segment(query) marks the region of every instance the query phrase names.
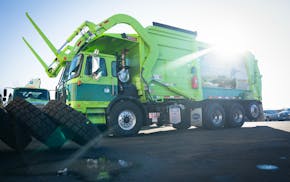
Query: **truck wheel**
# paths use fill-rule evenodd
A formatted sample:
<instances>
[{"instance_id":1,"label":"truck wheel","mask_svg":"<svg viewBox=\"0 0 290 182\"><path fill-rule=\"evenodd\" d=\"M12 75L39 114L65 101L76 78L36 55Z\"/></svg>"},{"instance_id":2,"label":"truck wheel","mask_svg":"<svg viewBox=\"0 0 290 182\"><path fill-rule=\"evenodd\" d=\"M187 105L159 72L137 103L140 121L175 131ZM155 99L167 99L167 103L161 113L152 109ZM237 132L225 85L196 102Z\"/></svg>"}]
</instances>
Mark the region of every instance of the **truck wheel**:
<instances>
[{"instance_id":1,"label":"truck wheel","mask_svg":"<svg viewBox=\"0 0 290 182\"><path fill-rule=\"evenodd\" d=\"M109 114L109 128L114 136L130 136L135 135L138 133L142 126L143 121L142 123L143 116L142 112L139 106L134 103L130 101L126 101L122 100L120 101L114 105Z\"/></svg>"},{"instance_id":2,"label":"truck wheel","mask_svg":"<svg viewBox=\"0 0 290 182\"><path fill-rule=\"evenodd\" d=\"M244 124L245 118L245 112L243 107L238 103L234 103L229 106L229 110L227 114L226 115L226 126L229 127L240 127Z\"/></svg>"},{"instance_id":3,"label":"truck wheel","mask_svg":"<svg viewBox=\"0 0 290 182\"><path fill-rule=\"evenodd\" d=\"M203 118L204 118L203 123L205 128L210 129L219 129L224 127L225 123L225 113L224 109L220 104L216 103L209 103L208 105L207 103L205 110Z\"/></svg>"},{"instance_id":4,"label":"truck wheel","mask_svg":"<svg viewBox=\"0 0 290 182\"><path fill-rule=\"evenodd\" d=\"M247 118L251 121L258 121L262 116L262 112L263 112L261 108L261 104L257 103L259 102L253 101L249 103L248 103L246 107L246 112Z\"/></svg>"},{"instance_id":5,"label":"truck wheel","mask_svg":"<svg viewBox=\"0 0 290 182\"><path fill-rule=\"evenodd\" d=\"M32 140L31 136L28 134L27 130L26 130L23 128L11 118L10 119L9 115L4 108L0 108L0 139L10 147L15 150L21 152L19 151L23 151Z\"/></svg>"},{"instance_id":6,"label":"truck wheel","mask_svg":"<svg viewBox=\"0 0 290 182\"><path fill-rule=\"evenodd\" d=\"M13 118L28 130L30 134L38 140L46 145L50 148L59 148L64 144L66 140L63 134L54 123L50 120L48 116L44 114L41 110L37 108L30 103L23 99L19 98L16 98L6 106L6 109Z\"/></svg>"},{"instance_id":7,"label":"truck wheel","mask_svg":"<svg viewBox=\"0 0 290 182\"><path fill-rule=\"evenodd\" d=\"M99 135L100 133L96 125L90 123L90 121L81 113L75 110L66 104L59 101L52 100L41 110L53 119L52 120L58 124L62 127L62 130L66 137L70 139L80 145L84 145Z\"/></svg>"}]
</instances>

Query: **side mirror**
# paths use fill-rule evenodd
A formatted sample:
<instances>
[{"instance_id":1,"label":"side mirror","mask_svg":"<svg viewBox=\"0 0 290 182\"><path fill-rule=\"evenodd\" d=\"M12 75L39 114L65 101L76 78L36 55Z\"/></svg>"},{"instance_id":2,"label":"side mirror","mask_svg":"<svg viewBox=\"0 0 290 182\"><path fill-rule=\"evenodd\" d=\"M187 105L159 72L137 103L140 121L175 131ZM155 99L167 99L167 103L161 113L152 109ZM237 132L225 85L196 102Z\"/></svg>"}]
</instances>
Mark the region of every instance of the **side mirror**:
<instances>
[{"instance_id":1,"label":"side mirror","mask_svg":"<svg viewBox=\"0 0 290 182\"><path fill-rule=\"evenodd\" d=\"M93 56L92 59L92 74L97 80L100 76L101 71L100 66L100 61L99 57L97 57Z\"/></svg>"},{"instance_id":2,"label":"side mirror","mask_svg":"<svg viewBox=\"0 0 290 182\"><path fill-rule=\"evenodd\" d=\"M100 61L99 57L94 57L93 55L92 60L92 74L96 73L99 69L100 67L100 63L99 65Z\"/></svg>"},{"instance_id":3,"label":"side mirror","mask_svg":"<svg viewBox=\"0 0 290 182\"><path fill-rule=\"evenodd\" d=\"M7 89L4 89L4 97L8 96L7 95Z\"/></svg>"}]
</instances>

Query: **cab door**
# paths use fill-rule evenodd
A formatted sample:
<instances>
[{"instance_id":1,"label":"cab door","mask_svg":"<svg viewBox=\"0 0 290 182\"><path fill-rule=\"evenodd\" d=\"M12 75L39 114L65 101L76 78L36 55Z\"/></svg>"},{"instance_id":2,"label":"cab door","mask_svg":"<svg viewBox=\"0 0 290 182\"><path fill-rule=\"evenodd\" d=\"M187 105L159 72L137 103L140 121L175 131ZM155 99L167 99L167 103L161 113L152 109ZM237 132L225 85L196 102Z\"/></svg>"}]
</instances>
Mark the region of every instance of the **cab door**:
<instances>
[{"instance_id":1,"label":"cab door","mask_svg":"<svg viewBox=\"0 0 290 182\"><path fill-rule=\"evenodd\" d=\"M118 83L116 75L115 62L115 58L114 56L106 55L100 55L97 57L91 56L93 55L88 55L86 58L84 72L83 76L84 75L82 80L86 83L81 85L85 88L82 88L86 91L83 97L86 97L82 99L89 101L110 101L115 98L118 92L118 88L117 85Z\"/></svg>"}]
</instances>

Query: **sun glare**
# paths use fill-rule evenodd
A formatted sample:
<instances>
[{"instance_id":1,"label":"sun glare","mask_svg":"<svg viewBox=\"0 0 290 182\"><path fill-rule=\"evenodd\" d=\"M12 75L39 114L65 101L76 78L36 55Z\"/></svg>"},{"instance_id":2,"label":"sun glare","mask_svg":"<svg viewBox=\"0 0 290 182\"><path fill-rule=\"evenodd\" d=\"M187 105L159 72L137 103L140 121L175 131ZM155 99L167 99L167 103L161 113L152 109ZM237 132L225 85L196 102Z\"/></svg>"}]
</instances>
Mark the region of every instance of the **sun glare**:
<instances>
[{"instance_id":1,"label":"sun glare","mask_svg":"<svg viewBox=\"0 0 290 182\"><path fill-rule=\"evenodd\" d=\"M221 52L227 54L235 54L239 53L244 52L248 49L247 41L248 37L245 32L241 32L241 30L234 28L225 28L225 29L221 31L216 31L217 35L218 36L214 37L213 44L214 47Z\"/></svg>"}]
</instances>

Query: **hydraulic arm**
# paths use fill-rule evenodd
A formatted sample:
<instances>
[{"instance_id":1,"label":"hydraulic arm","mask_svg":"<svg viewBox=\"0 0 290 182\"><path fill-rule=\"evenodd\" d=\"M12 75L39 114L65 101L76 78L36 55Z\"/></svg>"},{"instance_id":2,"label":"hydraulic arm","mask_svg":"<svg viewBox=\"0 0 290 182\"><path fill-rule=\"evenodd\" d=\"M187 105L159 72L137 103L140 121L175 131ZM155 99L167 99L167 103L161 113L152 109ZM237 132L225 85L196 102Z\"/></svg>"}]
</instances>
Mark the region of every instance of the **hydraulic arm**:
<instances>
[{"instance_id":1,"label":"hydraulic arm","mask_svg":"<svg viewBox=\"0 0 290 182\"><path fill-rule=\"evenodd\" d=\"M26 16L54 54L56 57L53 61L51 65L48 66L27 41L23 38L24 41L29 48L44 68L49 77L56 77L64 65L66 61L71 61L72 59L79 51L85 44L89 43L97 39L101 36L108 30L114 26L118 24L126 24L132 27L144 42L147 47L149 51L147 56L143 56L145 57L141 64L143 65L143 77L147 82L151 79L150 74L151 76L152 65L153 67L152 61L156 61L158 54L157 44L152 40L144 27L136 20L128 15L120 14L115 15L102 22L97 24L87 21L83 23L70 35L62 46L57 50L54 46L28 14L26 12ZM150 60L152 62L149 64Z\"/></svg>"}]
</instances>

